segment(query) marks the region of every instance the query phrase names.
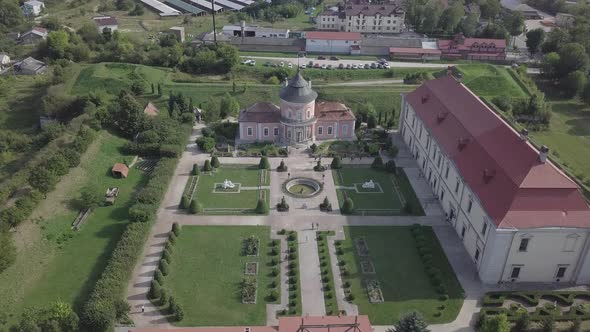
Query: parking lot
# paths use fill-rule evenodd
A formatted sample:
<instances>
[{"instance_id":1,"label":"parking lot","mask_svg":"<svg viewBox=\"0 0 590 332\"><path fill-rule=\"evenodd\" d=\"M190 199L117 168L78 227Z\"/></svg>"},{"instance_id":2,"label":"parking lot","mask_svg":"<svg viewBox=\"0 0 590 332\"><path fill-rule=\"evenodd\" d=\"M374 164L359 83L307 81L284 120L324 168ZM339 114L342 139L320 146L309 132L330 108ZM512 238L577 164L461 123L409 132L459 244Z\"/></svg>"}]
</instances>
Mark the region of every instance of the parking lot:
<instances>
[{"instance_id":1,"label":"parking lot","mask_svg":"<svg viewBox=\"0 0 590 332\"><path fill-rule=\"evenodd\" d=\"M329 70L330 69L387 69L395 67L400 68L445 68L450 64L436 63L408 62L395 62L384 59L377 59L373 61L365 60L341 59L337 57L327 56L291 58L269 57L255 57L249 56L242 59L242 64L246 65L257 66L281 67L296 68L298 65L301 69L310 68L310 63L312 68Z\"/></svg>"}]
</instances>

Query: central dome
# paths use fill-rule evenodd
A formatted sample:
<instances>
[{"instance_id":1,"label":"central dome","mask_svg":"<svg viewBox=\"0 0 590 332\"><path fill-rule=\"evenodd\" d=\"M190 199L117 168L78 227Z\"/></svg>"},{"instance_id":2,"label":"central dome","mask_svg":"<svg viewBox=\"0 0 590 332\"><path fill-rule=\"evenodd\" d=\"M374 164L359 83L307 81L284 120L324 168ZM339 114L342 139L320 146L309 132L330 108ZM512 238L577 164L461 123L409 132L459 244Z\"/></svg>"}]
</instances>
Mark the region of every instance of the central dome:
<instances>
[{"instance_id":1,"label":"central dome","mask_svg":"<svg viewBox=\"0 0 590 332\"><path fill-rule=\"evenodd\" d=\"M317 97L317 93L313 91L308 83L301 75L300 71L298 70L295 76L290 80L288 82L287 86L283 87L280 92L279 95L281 99L287 102L294 103L306 103L313 102Z\"/></svg>"}]
</instances>

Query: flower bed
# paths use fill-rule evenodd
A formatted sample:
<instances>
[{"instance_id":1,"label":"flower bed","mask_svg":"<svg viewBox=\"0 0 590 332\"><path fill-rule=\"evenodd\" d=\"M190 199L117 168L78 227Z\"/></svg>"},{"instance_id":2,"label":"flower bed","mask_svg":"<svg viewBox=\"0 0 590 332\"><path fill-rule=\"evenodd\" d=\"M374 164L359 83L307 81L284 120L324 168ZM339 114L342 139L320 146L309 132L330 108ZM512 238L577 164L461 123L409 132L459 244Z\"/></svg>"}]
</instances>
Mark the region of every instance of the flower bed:
<instances>
[{"instance_id":1,"label":"flower bed","mask_svg":"<svg viewBox=\"0 0 590 332\"><path fill-rule=\"evenodd\" d=\"M241 284L241 289L242 303L247 304L254 304L256 303L257 295L257 283L256 278L244 278Z\"/></svg>"},{"instance_id":2,"label":"flower bed","mask_svg":"<svg viewBox=\"0 0 590 332\"><path fill-rule=\"evenodd\" d=\"M363 274L375 274L375 269L373 264L371 260L367 259L363 259L365 260L361 260L360 263L361 270Z\"/></svg>"},{"instance_id":3,"label":"flower bed","mask_svg":"<svg viewBox=\"0 0 590 332\"><path fill-rule=\"evenodd\" d=\"M245 268L245 275L256 275L258 271L258 263L256 262L247 262Z\"/></svg>"},{"instance_id":4,"label":"flower bed","mask_svg":"<svg viewBox=\"0 0 590 332\"><path fill-rule=\"evenodd\" d=\"M359 239L355 239L355 246L359 257L368 257L369 255L369 249L365 239L361 238L357 238Z\"/></svg>"},{"instance_id":5,"label":"flower bed","mask_svg":"<svg viewBox=\"0 0 590 332\"><path fill-rule=\"evenodd\" d=\"M259 254L259 239L253 236L251 236L244 240L243 247L243 255L248 256L258 256Z\"/></svg>"},{"instance_id":6,"label":"flower bed","mask_svg":"<svg viewBox=\"0 0 590 332\"><path fill-rule=\"evenodd\" d=\"M369 302L374 303L381 303L384 301L380 286L378 281L376 280L368 280L366 281L366 285L367 293L369 298Z\"/></svg>"}]
</instances>

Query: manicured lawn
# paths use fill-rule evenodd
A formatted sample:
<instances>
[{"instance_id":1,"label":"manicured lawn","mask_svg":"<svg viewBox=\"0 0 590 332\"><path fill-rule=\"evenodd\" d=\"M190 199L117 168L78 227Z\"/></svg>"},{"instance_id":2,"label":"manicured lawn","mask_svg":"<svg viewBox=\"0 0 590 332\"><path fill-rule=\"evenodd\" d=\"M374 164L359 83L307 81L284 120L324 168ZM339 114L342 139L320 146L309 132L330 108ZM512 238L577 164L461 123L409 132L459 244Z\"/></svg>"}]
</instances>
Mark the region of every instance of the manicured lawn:
<instances>
[{"instance_id":1,"label":"manicured lawn","mask_svg":"<svg viewBox=\"0 0 590 332\"><path fill-rule=\"evenodd\" d=\"M35 222L23 230L32 243L22 248L14 265L0 275L0 311L15 314L14 319L18 319L18 313L27 307L47 304L53 301L60 300L70 303L77 309L83 304L103 270L112 251L127 223L127 212L134 193L144 184L145 177L143 172L132 168L127 179L116 179L110 176L110 169L114 163L132 157L120 155L119 148L127 141L102 131L97 140L98 148L82 160L81 166L68 174L61 180L67 183L48 195L50 201L43 202L35 213ZM121 191L114 206L98 207L88 218L79 231L71 231L71 225L77 214L76 203L81 189L88 185L103 194L109 186L118 186Z\"/></svg>"},{"instance_id":2,"label":"manicured lawn","mask_svg":"<svg viewBox=\"0 0 590 332\"><path fill-rule=\"evenodd\" d=\"M184 310L185 318L176 325L185 326L246 325L265 325L267 298L272 289L268 286L273 280L279 285L279 277L269 276L272 268L268 265L271 259L269 255L270 228L259 226L243 226L239 227L223 226L184 226L173 250L173 261L170 267L170 273L166 278L165 288L170 290ZM257 285L257 304L242 304L239 285L245 276L244 271L247 262L258 262ZM253 235L260 240L259 257L242 256L243 240ZM277 285L277 290L280 299L280 290Z\"/></svg>"},{"instance_id":3,"label":"manicured lawn","mask_svg":"<svg viewBox=\"0 0 590 332\"><path fill-rule=\"evenodd\" d=\"M398 215L409 214L404 210L405 202L409 202L413 209L411 214L418 215L423 215L423 211L419 202L405 174L402 169L398 169L398 174L394 175L383 170L378 170L367 167L354 167L346 166L338 170L332 170L335 185L340 186L348 187L348 189L337 189L337 194L339 202L341 208L346 197L350 197L354 201L355 214L364 215ZM375 183L375 189L366 189L362 188L362 184L371 180Z\"/></svg>"},{"instance_id":4,"label":"manicured lawn","mask_svg":"<svg viewBox=\"0 0 590 332\"><path fill-rule=\"evenodd\" d=\"M201 173L198 179L196 193L195 197L203 206L205 214L237 214L244 213L251 214L256 206L259 198L264 197L268 203L269 197L269 189L263 189L261 190L257 189L259 185L268 186L270 182L270 175L268 171L263 171L258 169L257 165L253 166L223 165L210 174ZM227 179L236 185L235 189L225 191L219 187Z\"/></svg>"},{"instance_id":5,"label":"manicured lawn","mask_svg":"<svg viewBox=\"0 0 590 332\"><path fill-rule=\"evenodd\" d=\"M401 314L414 310L421 311L429 323L441 323L453 321L456 317L462 305L462 290L432 229L425 226L426 241L432 244L435 249L432 253L432 258L434 266L440 269L443 282L448 290L449 299L443 301L432 285L426 273L425 268L419 256L409 227L345 227L345 239L342 243L341 248L343 252L340 259L345 260L349 276L343 279L351 284L351 292L354 296L354 303L358 305L360 313L369 315L371 323L378 325L391 325L395 323ZM369 257L373 264L376 274L362 274L357 253L353 241L363 237L368 246ZM364 280L375 280L379 282L384 299L382 303L369 303ZM440 316L435 317L437 312L441 312Z\"/></svg>"},{"instance_id":6,"label":"manicured lawn","mask_svg":"<svg viewBox=\"0 0 590 332\"><path fill-rule=\"evenodd\" d=\"M487 97L502 96L504 95L512 97L525 97L526 94L514 79L511 77L506 68L500 66L496 66L488 64L472 64L468 65L458 65L457 67L464 75L462 80L465 85L469 88L477 95Z\"/></svg>"}]
</instances>

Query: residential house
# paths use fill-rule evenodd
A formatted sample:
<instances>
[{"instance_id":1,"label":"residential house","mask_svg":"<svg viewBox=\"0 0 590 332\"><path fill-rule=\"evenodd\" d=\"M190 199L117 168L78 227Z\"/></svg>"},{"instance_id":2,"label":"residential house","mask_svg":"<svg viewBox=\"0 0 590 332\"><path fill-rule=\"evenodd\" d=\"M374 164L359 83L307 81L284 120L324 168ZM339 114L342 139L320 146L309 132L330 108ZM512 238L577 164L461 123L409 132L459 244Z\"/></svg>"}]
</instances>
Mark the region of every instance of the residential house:
<instances>
[{"instance_id":1,"label":"residential house","mask_svg":"<svg viewBox=\"0 0 590 332\"><path fill-rule=\"evenodd\" d=\"M438 39L437 44L438 48L441 52L441 58L458 59L481 60L506 60L506 40L502 39L469 38L467 38L462 34L457 34L452 40Z\"/></svg>"},{"instance_id":2,"label":"residential house","mask_svg":"<svg viewBox=\"0 0 590 332\"><path fill-rule=\"evenodd\" d=\"M181 43L184 43L185 41L185 28L183 27L171 27L168 32L175 36L177 40Z\"/></svg>"},{"instance_id":3,"label":"residential house","mask_svg":"<svg viewBox=\"0 0 590 332\"><path fill-rule=\"evenodd\" d=\"M44 9L45 7L44 3L42 1L34 0L27 0L29 1L25 1L21 7L21 11L22 10L24 15L28 17L34 17L39 16Z\"/></svg>"},{"instance_id":4,"label":"residential house","mask_svg":"<svg viewBox=\"0 0 590 332\"><path fill-rule=\"evenodd\" d=\"M403 1L395 0L373 2L366 0L349 0L333 8L329 8L320 13L316 18L317 30L330 31L355 32L371 34L383 34L400 33L405 30L404 19L405 21L405 13Z\"/></svg>"},{"instance_id":5,"label":"residential house","mask_svg":"<svg viewBox=\"0 0 590 332\"><path fill-rule=\"evenodd\" d=\"M285 83L279 94L281 104L277 106L269 102L258 102L240 111L238 119L239 125L239 141L243 143L260 142L272 142L291 145L298 144L308 144L320 140L339 139L352 141L355 137L355 117L350 108L343 104L336 102L316 102L317 94L311 87L311 82L307 82L298 71L293 78Z\"/></svg>"},{"instance_id":6,"label":"residential house","mask_svg":"<svg viewBox=\"0 0 590 332\"><path fill-rule=\"evenodd\" d=\"M362 38L360 33L356 32L340 32L318 31L305 32L306 46L306 51L313 53L336 54L354 54L360 51L361 41Z\"/></svg>"},{"instance_id":7,"label":"residential house","mask_svg":"<svg viewBox=\"0 0 590 332\"><path fill-rule=\"evenodd\" d=\"M14 68L15 74L22 75L35 75L43 73L47 68L46 64L43 62L35 59L31 57L25 59L14 64Z\"/></svg>"},{"instance_id":8,"label":"residential house","mask_svg":"<svg viewBox=\"0 0 590 332\"><path fill-rule=\"evenodd\" d=\"M545 146L538 148L530 142L526 131L517 132L477 96L458 80L449 75L425 83L412 92L402 96L400 120L400 134L417 162L421 172L439 201L446 215L446 220L455 230L476 267L482 281L489 284L517 282L541 282L588 283L590 279L590 208L578 185L549 159L549 149Z\"/></svg>"},{"instance_id":9,"label":"residential house","mask_svg":"<svg viewBox=\"0 0 590 332\"><path fill-rule=\"evenodd\" d=\"M19 37L19 41L21 44L30 45L34 45L47 38L48 32L45 28L39 27L34 27L34 28L24 33Z\"/></svg>"},{"instance_id":10,"label":"residential house","mask_svg":"<svg viewBox=\"0 0 590 332\"><path fill-rule=\"evenodd\" d=\"M114 31L118 30L118 23L115 17L109 16L99 16L93 18L97 26L99 33L102 33L106 31L114 32Z\"/></svg>"}]
</instances>

